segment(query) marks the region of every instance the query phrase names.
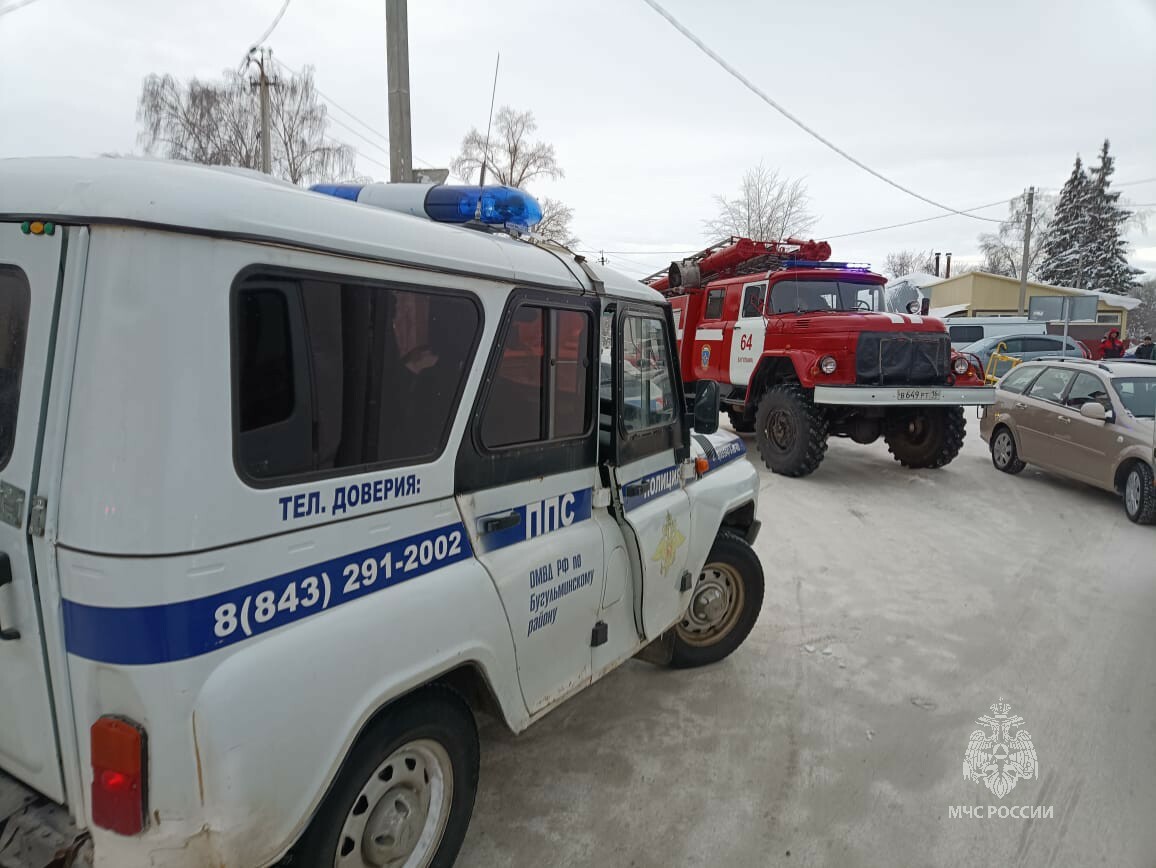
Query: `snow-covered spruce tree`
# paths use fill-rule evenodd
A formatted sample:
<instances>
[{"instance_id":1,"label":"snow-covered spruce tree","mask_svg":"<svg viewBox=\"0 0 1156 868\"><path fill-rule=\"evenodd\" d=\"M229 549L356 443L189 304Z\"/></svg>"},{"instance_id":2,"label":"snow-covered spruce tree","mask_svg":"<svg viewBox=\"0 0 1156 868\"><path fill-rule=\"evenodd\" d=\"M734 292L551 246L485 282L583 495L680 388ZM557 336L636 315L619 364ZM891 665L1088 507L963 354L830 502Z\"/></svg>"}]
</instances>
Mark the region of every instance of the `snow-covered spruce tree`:
<instances>
[{"instance_id":1,"label":"snow-covered spruce tree","mask_svg":"<svg viewBox=\"0 0 1156 868\"><path fill-rule=\"evenodd\" d=\"M1105 139L1099 157L1099 164L1091 169L1088 220L1088 247L1085 255L1083 287L1119 294L1126 294L1135 287L1137 270L1129 265L1127 259L1128 246L1123 234L1124 226L1130 218L1130 213L1118 204L1120 193L1110 190L1111 177L1114 171L1114 159L1109 153L1109 141Z\"/></svg>"},{"instance_id":2,"label":"snow-covered spruce tree","mask_svg":"<svg viewBox=\"0 0 1156 868\"><path fill-rule=\"evenodd\" d=\"M1088 227L1090 212L1091 183L1078 154L1072 172L1062 188L1056 208L1044 242L1043 259L1039 274L1042 281L1053 285L1075 287L1081 278L1081 265L1086 284L1088 249ZM1084 260L1081 264L1081 250Z\"/></svg>"}]
</instances>

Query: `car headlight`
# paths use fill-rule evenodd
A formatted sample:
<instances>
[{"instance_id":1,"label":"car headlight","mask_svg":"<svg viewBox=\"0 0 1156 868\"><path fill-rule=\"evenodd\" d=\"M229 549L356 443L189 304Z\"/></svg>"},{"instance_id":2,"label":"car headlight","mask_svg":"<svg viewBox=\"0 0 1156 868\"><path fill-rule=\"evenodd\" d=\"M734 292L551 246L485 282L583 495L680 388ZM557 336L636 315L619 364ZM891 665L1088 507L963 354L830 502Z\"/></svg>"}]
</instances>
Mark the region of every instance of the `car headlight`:
<instances>
[{"instance_id":1,"label":"car headlight","mask_svg":"<svg viewBox=\"0 0 1156 868\"><path fill-rule=\"evenodd\" d=\"M837 363L834 357L828 355L821 358L819 364L820 370L825 374L829 375L835 372L837 367Z\"/></svg>"},{"instance_id":2,"label":"car headlight","mask_svg":"<svg viewBox=\"0 0 1156 868\"><path fill-rule=\"evenodd\" d=\"M960 356L953 361L952 366L954 373L959 376L965 375L968 371L970 366L968 360L964 357Z\"/></svg>"}]
</instances>

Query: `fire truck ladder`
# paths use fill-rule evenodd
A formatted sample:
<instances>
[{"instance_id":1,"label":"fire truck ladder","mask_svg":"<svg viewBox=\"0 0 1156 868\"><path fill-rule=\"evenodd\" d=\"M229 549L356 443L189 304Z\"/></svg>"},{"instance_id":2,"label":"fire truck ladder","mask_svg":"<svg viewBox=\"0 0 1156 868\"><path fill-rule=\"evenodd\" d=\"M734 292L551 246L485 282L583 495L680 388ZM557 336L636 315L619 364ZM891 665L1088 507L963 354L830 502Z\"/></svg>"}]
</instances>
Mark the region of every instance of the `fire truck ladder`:
<instances>
[{"instance_id":1,"label":"fire truck ladder","mask_svg":"<svg viewBox=\"0 0 1156 868\"><path fill-rule=\"evenodd\" d=\"M688 289L695 288L708 281L722 278L780 270L783 266L784 258L799 258L823 262L830 257L830 246L825 242L806 241L790 238L779 241L759 241L737 236L732 236L682 260L674 262L666 269L644 278L641 282L667 295L681 294Z\"/></svg>"}]
</instances>

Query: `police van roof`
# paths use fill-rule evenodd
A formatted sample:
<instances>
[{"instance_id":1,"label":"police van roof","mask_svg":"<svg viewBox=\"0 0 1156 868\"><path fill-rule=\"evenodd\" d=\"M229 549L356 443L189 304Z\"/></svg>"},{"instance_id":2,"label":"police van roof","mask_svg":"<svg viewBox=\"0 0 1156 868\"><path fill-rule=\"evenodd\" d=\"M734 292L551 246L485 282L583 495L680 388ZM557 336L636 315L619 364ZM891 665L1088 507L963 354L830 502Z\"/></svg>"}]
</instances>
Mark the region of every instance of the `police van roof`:
<instances>
[{"instance_id":1,"label":"police van roof","mask_svg":"<svg viewBox=\"0 0 1156 868\"><path fill-rule=\"evenodd\" d=\"M140 225L290 245L523 284L592 290L589 278L570 255L504 236L440 223L315 193L249 170L138 158L56 158L0 158L0 220L48 219L59 223ZM587 263L612 295L653 303L663 302L661 294L622 274L593 263Z\"/></svg>"}]
</instances>

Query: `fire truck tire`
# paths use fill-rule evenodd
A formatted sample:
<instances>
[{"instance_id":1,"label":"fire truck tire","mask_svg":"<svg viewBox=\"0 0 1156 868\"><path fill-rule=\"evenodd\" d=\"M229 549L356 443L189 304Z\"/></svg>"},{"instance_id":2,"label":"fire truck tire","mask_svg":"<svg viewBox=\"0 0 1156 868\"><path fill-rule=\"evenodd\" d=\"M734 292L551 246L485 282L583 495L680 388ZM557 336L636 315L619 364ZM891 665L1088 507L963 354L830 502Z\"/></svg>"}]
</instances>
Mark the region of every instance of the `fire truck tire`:
<instances>
[{"instance_id":1,"label":"fire truck tire","mask_svg":"<svg viewBox=\"0 0 1156 868\"><path fill-rule=\"evenodd\" d=\"M471 818L479 775L479 741L474 717L467 703L450 687L429 686L401 700L379 714L356 741L313 820L293 852L289 864L312 868L341 868L371 864L419 864L433 868L448 868L454 863Z\"/></svg>"},{"instance_id":2,"label":"fire truck tire","mask_svg":"<svg viewBox=\"0 0 1156 868\"><path fill-rule=\"evenodd\" d=\"M726 531L721 531L714 542L693 592L691 602L682 621L674 627L674 636L670 666L677 668L691 668L721 661L739 647L753 629L761 610L764 596L764 575L761 562L751 546L743 538Z\"/></svg>"},{"instance_id":3,"label":"fire truck tire","mask_svg":"<svg viewBox=\"0 0 1156 868\"><path fill-rule=\"evenodd\" d=\"M736 410L728 410L728 414L731 426L735 432L742 433L752 433L755 429L755 424L754 420L748 417L744 412Z\"/></svg>"},{"instance_id":4,"label":"fire truck tire","mask_svg":"<svg viewBox=\"0 0 1156 868\"><path fill-rule=\"evenodd\" d=\"M828 445L828 419L821 409L817 407L802 388L796 385L785 384L772 387L761 398L756 416L756 434L759 451L767 467L776 473L791 477L802 477L814 472L822 461Z\"/></svg>"},{"instance_id":5,"label":"fire truck tire","mask_svg":"<svg viewBox=\"0 0 1156 868\"><path fill-rule=\"evenodd\" d=\"M958 454L963 444L966 431L966 421L963 407L921 407L890 414L886 420L884 437L890 452L903 466L911 468L940 468L950 463Z\"/></svg>"}]
</instances>

